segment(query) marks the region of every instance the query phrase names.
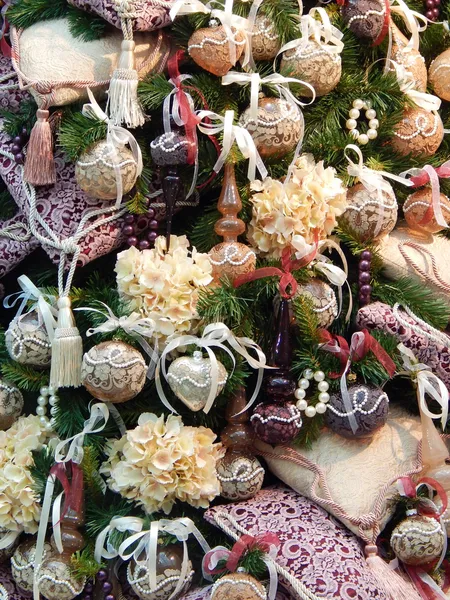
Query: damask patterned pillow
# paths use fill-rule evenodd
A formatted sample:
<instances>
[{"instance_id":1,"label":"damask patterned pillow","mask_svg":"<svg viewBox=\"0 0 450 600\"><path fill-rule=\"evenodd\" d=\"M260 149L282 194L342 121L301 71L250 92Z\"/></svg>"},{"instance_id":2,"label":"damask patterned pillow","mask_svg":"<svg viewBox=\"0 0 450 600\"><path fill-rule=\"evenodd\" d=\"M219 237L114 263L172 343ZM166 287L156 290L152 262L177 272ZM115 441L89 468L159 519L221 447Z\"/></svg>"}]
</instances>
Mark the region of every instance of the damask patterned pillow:
<instances>
[{"instance_id":1,"label":"damask patterned pillow","mask_svg":"<svg viewBox=\"0 0 450 600\"><path fill-rule=\"evenodd\" d=\"M201 587L197 587L190 589L185 595L181 596L180 600L210 600L210 597L212 585ZM279 585L275 599L276 600L292 600L292 597L283 589Z\"/></svg>"},{"instance_id":2,"label":"damask patterned pillow","mask_svg":"<svg viewBox=\"0 0 450 600\"><path fill-rule=\"evenodd\" d=\"M133 19L133 30L138 31L152 31L166 26L171 24L171 20L169 16L170 9L173 4L173 0L128 0L129 11L137 15ZM117 7L122 0L68 0L69 3L76 7L98 15L114 26L120 28L120 19L117 12Z\"/></svg>"},{"instance_id":3,"label":"damask patterned pillow","mask_svg":"<svg viewBox=\"0 0 450 600\"><path fill-rule=\"evenodd\" d=\"M298 600L306 598L313 600L387 600L386 595L378 588L376 580L366 562L363 550L357 538L346 528L316 504L292 490L281 488L269 488L261 491L252 499L243 502L213 507L206 512L205 518L209 521L225 531L230 530L238 536L245 532L254 536L270 531L277 534L281 543L275 559L280 583Z\"/></svg>"}]
</instances>

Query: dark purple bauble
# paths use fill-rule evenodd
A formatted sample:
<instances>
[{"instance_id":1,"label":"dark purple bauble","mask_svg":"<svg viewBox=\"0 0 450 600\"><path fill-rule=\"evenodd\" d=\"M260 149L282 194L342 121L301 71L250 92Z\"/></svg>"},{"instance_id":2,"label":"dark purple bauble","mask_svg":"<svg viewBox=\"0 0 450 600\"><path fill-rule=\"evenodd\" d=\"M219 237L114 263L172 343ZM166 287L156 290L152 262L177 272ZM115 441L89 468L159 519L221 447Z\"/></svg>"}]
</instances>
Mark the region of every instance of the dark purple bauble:
<instances>
[{"instance_id":1,"label":"dark purple bauble","mask_svg":"<svg viewBox=\"0 0 450 600\"><path fill-rule=\"evenodd\" d=\"M22 152L22 146L17 144L13 144L11 148L11 150L12 154L16 155Z\"/></svg>"},{"instance_id":2,"label":"dark purple bauble","mask_svg":"<svg viewBox=\"0 0 450 600\"><path fill-rule=\"evenodd\" d=\"M371 251L367 250L365 250L361 253L360 258L361 260L370 262L371 261L372 255Z\"/></svg>"},{"instance_id":3,"label":"dark purple bauble","mask_svg":"<svg viewBox=\"0 0 450 600\"><path fill-rule=\"evenodd\" d=\"M284 402L294 399L294 394L297 386L295 380L290 376L289 372L279 370L269 371L269 373L266 377L265 384L266 394L269 399L274 402Z\"/></svg>"},{"instance_id":4,"label":"dark purple bauble","mask_svg":"<svg viewBox=\"0 0 450 600\"><path fill-rule=\"evenodd\" d=\"M369 283L371 279L371 276L369 272L367 271L363 271L359 274L358 281L360 285L363 285Z\"/></svg>"},{"instance_id":5,"label":"dark purple bauble","mask_svg":"<svg viewBox=\"0 0 450 600\"><path fill-rule=\"evenodd\" d=\"M370 262L366 260L361 260L359 263L359 271L361 272L370 270Z\"/></svg>"},{"instance_id":6,"label":"dark purple bauble","mask_svg":"<svg viewBox=\"0 0 450 600\"><path fill-rule=\"evenodd\" d=\"M15 155L15 160L17 164L23 164L24 162L24 155L21 153L19 153Z\"/></svg>"},{"instance_id":7,"label":"dark purple bauble","mask_svg":"<svg viewBox=\"0 0 450 600\"><path fill-rule=\"evenodd\" d=\"M150 247L150 243L148 240L144 239L139 241L139 249L142 250L148 249Z\"/></svg>"},{"instance_id":8,"label":"dark purple bauble","mask_svg":"<svg viewBox=\"0 0 450 600\"><path fill-rule=\"evenodd\" d=\"M427 0L426 5L427 7L431 9L434 8L435 5L434 0Z\"/></svg>"},{"instance_id":9,"label":"dark purple bauble","mask_svg":"<svg viewBox=\"0 0 450 600\"><path fill-rule=\"evenodd\" d=\"M27 128L23 127L20 134L21 140L24 142L28 139L29 135Z\"/></svg>"},{"instance_id":10,"label":"dark purple bauble","mask_svg":"<svg viewBox=\"0 0 450 600\"><path fill-rule=\"evenodd\" d=\"M344 437L351 438L361 438L370 437L380 428L385 425L388 416L389 408L389 400L387 395L380 388L361 384L357 385L349 386L348 391L353 408L353 413L356 421L357 427L355 432L353 432L341 394L332 394L329 401L325 415L325 424L334 432Z\"/></svg>"},{"instance_id":11,"label":"dark purple bauble","mask_svg":"<svg viewBox=\"0 0 450 600\"><path fill-rule=\"evenodd\" d=\"M129 236L127 240L127 244L130 246L135 246L138 244L138 240L137 237L133 236Z\"/></svg>"},{"instance_id":12,"label":"dark purple bauble","mask_svg":"<svg viewBox=\"0 0 450 600\"><path fill-rule=\"evenodd\" d=\"M133 225L125 225L123 229L123 231L124 235L128 236L132 236L135 232L135 229Z\"/></svg>"},{"instance_id":13,"label":"dark purple bauble","mask_svg":"<svg viewBox=\"0 0 450 600\"><path fill-rule=\"evenodd\" d=\"M85 594L83 598L83 600L92 600L92 595L90 594Z\"/></svg>"},{"instance_id":14,"label":"dark purple bauble","mask_svg":"<svg viewBox=\"0 0 450 600\"><path fill-rule=\"evenodd\" d=\"M372 288L371 286L366 284L367 285L362 285L359 290L361 295L368 296L369 296L372 290Z\"/></svg>"},{"instance_id":15,"label":"dark purple bauble","mask_svg":"<svg viewBox=\"0 0 450 600\"><path fill-rule=\"evenodd\" d=\"M102 588L103 592L107 594L110 592L111 592L113 587L111 582L107 581L105 581L102 586Z\"/></svg>"},{"instance_id":16,"label":"dark purple bauble","mask_svg":"<svg viewBox=\"0 0 450 600\"><path fill-rule=\"evenodd\" d=\"M430 20L434 20L434 15L433 10L427 10L425 14L426 17Z\"/></svg>"},{"instance_id":17,"label":"dark purple bauble","mask_svg":"<svg viewBox=\"0 0 450 600\"><path fill-rule=\"evenodd\" d=\"M104 569L100 569L97 574L96 577L99 581L106 581L108 574L106 570Z\"/></svg>"},{"instance_id":18,"label":"dark purple bauble","mask_svg":"<svg viewBox=\"0 0 450 600\"><path fill-rule=\"evenodd\" d=\"M131 214L127 214L125 217L125 223L129 224L133 224L135 221L135 215Z\"/></svg>"},{"instance_id":19,"label":"dark purple bauble","mask_svg":"<svg viewBox=\"0 0 450 600\"><path fill-rule=\"evenodd\" d=\"M293 403L279 404L261 404L257 405L250 420L253 428L258 438L267 443L272 444L286 443L293 440L298 434L302 425L302 421L300 412Z\"/></svg>"},{"instance_id":20,"label":"dark purple bauble","mask_svg":"<svg viewBox=\"0 0 450 600\"><path fill-rule=\"evenodd\" d=\"M149 223L148 225L149 229L155 230L158 229L159 225L158 221L156 219L152 219Z\"/></svg>"},{"instance_id":21,"label":"dark purple bauble","mask_svg":"<svg viewBox=\"0 0 450 600\"><path fill-rule=\"evenodd\" d=\"M112 594L108 594L108 595L104 597L106 598L103 600L116 600L116 597Z\"/></svg>"},{"instance_id":22,"label":"dark purple bauble","mask_svg":"<svg viewBox=\"0 0 450 600\"><path fill-rule=\"evenodd\" d=\"M152 231L148 233L147 238L151 244L155 242L157 237L158 237L158 233L156 231Z\"/></svg>"},{"instance_id":23,"label":"dark purple bauble","mask_svg":"<svg viewBox=\"0 0 450 600\"><path fill-rule=\"evenodd\" d=\"M17 136L13 138L13 144L17 145L21 147L23 146L23 144L21 136Z\"/></svg>"},{"instance_id":24,"label":"dark purple bauble","mask_svg":"<svg viewBox=\"0 0 450 600\"><path fill-rule=\"evenodd\" d=\"M342 10L342 15L349 29L358 37L366 40L375 41L381 35L385 23L386 13L386 6L384 0L345 0Z\"/></svg>"},{"instance_id":25,"label":"dark purple bauble","mask_svg":"<svg viewBox=\"0 0 450 600\"><path fill-rule=\"evenodd\" d=\"M434 0L434 5L435 7L439 7L441 3L441 0Z\"/></svg>"},{"instance_id":26,"label":"dark purple bauble","mask_svg":"<svg viewBox=\"0 0 450 600\"><path fill-rule=\"evenodd\" d=\"M147 211L147 215L149 219L153 219L155 216L155 211L154 209L150 207Z\"/></svg>"},{"instance_id":27,"label":"dark purple bauble","mask_svg":"<svg viewBox=\"0 0 450 600\"><path fill-rule=\"evenodd\" d=\"M439 17L440 10L438 9L440 8L433 8L432 13L433 11L433 15L435 18Z\"/></svg>"},{"instance_id":28,"label":"dark purple bauble","mask_svg":"<svg viewBox=\"0 0 450 600\"><path fill-rule=\"evenodd\" d=\"M152 159L159 166L173 166L187 164L188 148L189 142L185 136L177 132L169 132L161 135L151 142L150 147Z\"/></svg>"},{"instance_id":29,"label":"dark purple bauble","mask_svg":"<svg viewBox=\"0 0 450 600\"><path fill-rule=\"evenodd\" d=\"M370 299L367 295L360 293L358 297L359 303L362 306L364 306L368 304Z\"/></svg>"},{"instance_id":30,"label":"dark purple bauble","mask_svg":"<svg viewBox=\"0 0 450 600\"><path fill-rule=\"evenodd\" d=\"M93 589L93 584L91 583L87 583L84 588L84 592L88 594L92 593Z\"/></svg>"}]
</instances>

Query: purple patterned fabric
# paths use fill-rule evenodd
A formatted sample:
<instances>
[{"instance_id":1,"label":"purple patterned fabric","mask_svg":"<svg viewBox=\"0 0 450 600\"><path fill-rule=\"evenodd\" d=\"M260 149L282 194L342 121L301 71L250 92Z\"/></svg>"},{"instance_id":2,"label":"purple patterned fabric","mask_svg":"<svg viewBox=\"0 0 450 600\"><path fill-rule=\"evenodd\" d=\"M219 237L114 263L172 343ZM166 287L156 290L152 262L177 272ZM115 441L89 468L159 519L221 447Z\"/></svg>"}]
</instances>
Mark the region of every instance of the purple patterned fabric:
<instances>
[{"instance_id":1,"label":"purple patterned fabric","mask_svg":"<svg viewBox=\"0 0 450 600\"><path fill-rule=\"evenodd\" d=\"M32 593L28 593L23 591L16 587L11 574L9 560L5 563L0 565L0 582L5 588L8 593L8 600L28 600L32 597Z\"/></svg>"},{"instance_id":2,"label":"purple patterned fabric","mask_svg":"<svg viewBox=\"0 0 450 600\"><path fill-rule=\"evenodd\" d=\"M418 322L402 310L398 310L402 320L414 327L416 331L411 327L406 326L399 322L390 306L379 302L374 302L359 310L357 317L357 325L362 328L375 329L394 336L408 348L412 351L418 360L427 365L450 389L450 337L441 334L444 338L448 338L448 343L444 344L435 338L431 330L431 336L421 324L418 328Z\"/></svg>"},{"instance_id":3,"label":"purple patterned fabric","mask_svg":"<svg viewBox=\"0 0 450 600\"><path fill-rule=\"evenodd\" d=\"M319 598L346 600L387 600L385 594L378 589L376 581L365 560L363 550L357 538L347 529L310 500L289 489L283 488L269 488L261 491L252 499L240 503L217 506L209 509L204 516L208 521L220 527L216 520L222 512L229 515L246 531L253 536L267 532L276 533L281 541L276 560L294 580L302 583L308 590ZM299 600L300 596L286 577L279 573L280 582ZM229 521L223 520L229 526Z\"/></svg>"},{"instance_id":4,"label":"purple patterned fabric","mask_svg":"<svg viewBox=\"0 0 450 600\"><path fill-rule=\"evenodd\" d=\"M203 587L196 587L190 590L179 599L181 600L210 600L211 585ZM291 596L283 589L279 586L276 596L275 600L292 600L292 596Z\"/></svg>"},{"instance_id":5,"label":"purple patterned fabric","mask_svg":"<svg viewBox=\"0 0 450 600\"><path fill-rule=\"evenodd\" d=\"M136 31L152 31L170 25L172 21L169 16L169 12L173 2L169 0L135 0L129 4L134 4L132 11L137 17L133 20L133 29ZM114 0L68 0L69 4L100 16L117 28L121 27Z\"/></svg>"}]
</instances>

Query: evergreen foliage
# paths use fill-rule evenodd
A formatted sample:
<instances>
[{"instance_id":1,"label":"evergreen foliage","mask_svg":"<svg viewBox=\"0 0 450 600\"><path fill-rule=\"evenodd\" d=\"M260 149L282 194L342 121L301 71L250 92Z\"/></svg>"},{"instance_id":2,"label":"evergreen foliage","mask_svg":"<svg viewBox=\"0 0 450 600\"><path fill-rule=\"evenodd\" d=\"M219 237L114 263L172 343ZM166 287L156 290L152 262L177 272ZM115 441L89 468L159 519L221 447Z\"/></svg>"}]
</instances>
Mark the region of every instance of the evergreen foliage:
<instances>
[{"instance_id":1,"label":"evergreen foliage","mask_svg":"<svg viewBox=\"0 0 450 600\"><path fill-rule=\"evenodd\" d=\"M67 12L67 0L19 0L8 8L8 19L11 24L18 28L22 29L27 28L40 21L62 18L66 16Z\"/></svg>"},{"instance_id":2,"label":"evergreen foliage","mask_svg":"<svg viewBox=\"0 0 450 600\"><path fill-rule=\"evenodd\" d=\"M6 188L0 191L0 220L7 220L15 215L17 211L17 206L12 196Z\"/></svg>"},{"instance_id":3,"label":"evergreen foliage","mask_svg":"<svg viewBox=\"0 0 450 600\"><path fill-rule=\"evenodd\" d=\"M19 106L18 110L14 112L4 108L0 108L0 115L3 119L3 130L12 138L21 134L21 131L25 128L29 134L36 121L36 114L37 106L33 98L22 100Z\"/></svg>"},{"instance_id":4,"label":"evergreen foliage","mask_svg":"<svg viewBox=\"0 0 450 600\"><path fill-rule=\"evenodd\" d=\"M71 161L76 162L82 154L88 150L93 144L106 138L107 130L107 126L105 122L84 116L78 109L65 109L58 136L58 141L63 150Z\"/></svg>"}]
</instances>

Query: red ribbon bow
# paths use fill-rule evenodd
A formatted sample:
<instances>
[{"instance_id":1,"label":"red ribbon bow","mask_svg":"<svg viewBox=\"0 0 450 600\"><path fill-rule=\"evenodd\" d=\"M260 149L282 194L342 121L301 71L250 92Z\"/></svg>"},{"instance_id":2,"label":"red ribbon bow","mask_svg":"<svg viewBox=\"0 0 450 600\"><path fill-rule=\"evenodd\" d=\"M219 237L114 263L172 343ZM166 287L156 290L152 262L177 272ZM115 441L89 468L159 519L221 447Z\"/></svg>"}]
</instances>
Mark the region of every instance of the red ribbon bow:
<instances>
[{"instance_id":1,"label":"red ribbon bow","mask_svg":"<svg viewBox=\"0 0 450 600\"><path fill-rule=\"evenodd\" d=\"M336 379L343 375L346 369L349 360L353 362L357 362L361 360L371 351L390 376L394 375L396 368L394 363L388 354L375 338L371 335L367 329L362 330L359 334L363 334L362 343L361 342L361 335L353 334L351 342L349 346L346 340L342 337L331 333L325 329L319 329L320 340L322 344L321 349L332 353L339 359L341 365L341 369L339 373L329 373L329 378Z\"/></svg>"},{"instance_id":2,"label":"red ribbon bow","mask_svg":"<svg viewBox=\"0 0 450 600\"><path fill-rule=\"evenodd\" d=\"M250 550L259 549L268 554L272 546L279 547L281 542L276 534L269 532L255 536L245 534L236 542L230 550L219 550L219 558L227 561L225 567L220 569L215 566L209 567L210 560L217 551L215 548L205 555L204 562L204 571L208 574L219 574L226 571L235 572L242 557Z\"/></svg>"},{"instance_id":3,"label":"red ribbon bow","mask_svg":"<svg viewBox=\"0 0 450 600\"><path fill-rule=\"evenodd\" d=\"M444 514L448 507L448 497L442 485L435 479L428 477L423 477L415 484L411 477L401 477L398 481L401 487L401 495L410 498L417 498L417 490L420 485L425 484L436 491L441 501L442 506L437 512L427 503L418 503L418 513L422 515L432 517L438 520Z\"/></svg>"},{"instance_id":4,"label":"red ribbon bow","mask_svg":"<svg viewBox=\"0 0 450 600\"><path fill-rule=\"evenodd\" d=\"M50 473L52 475L60 482L63 488L65 497L63 509L61 515L61 521L67 513L69 508L73 510L77 513L80 513L83 499L83 472L80 466L72 461L68 461L67 463L57 463L51 468ZM68 474L70 474L70 482L69 479Z\"/></svg>"},{"instance_id":5,"label":"red ribbon bow","mask_svg":"<svg viewBox=\"0 0 450 600\"><path fill-rule=\"evenodd\" d=\"M233 284L235 288L247 283L266 277L275 276L280 278L279 289L281 296L286 299L290 299L294 297L298 287L297 281L291 272L307 266L314 258L317 252L317 240L316 242L313 251L309 254L300 259L291 260L292 250L288 247L283 250L281 260L281 269L274 267L264 267L240 276L235 279Z\"/></svg>"},{"instance_id":6,"label":"red ribbon bow","mask_svg":"<svg viewBox=\"0 0 450 600\"><path fill-rule=\"evenodd\" d=\"M435 188L439 193L439 182L437 178L450 178L450 161L447 161L439 167L435 168L430 165L428 165L417 175L410 178L413 183L414 187L421 187L431 182L432 190ZM429 223L433 217L434 211L433 203L430 203L430 205L419 224L421 225L425 225ZM430 171L436 174L432 179Z\"/></svg>"}]
</instances>

